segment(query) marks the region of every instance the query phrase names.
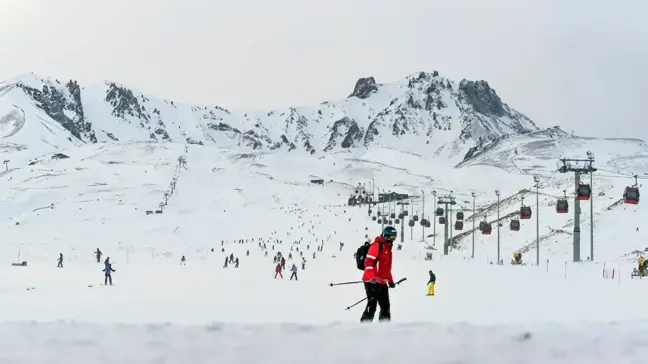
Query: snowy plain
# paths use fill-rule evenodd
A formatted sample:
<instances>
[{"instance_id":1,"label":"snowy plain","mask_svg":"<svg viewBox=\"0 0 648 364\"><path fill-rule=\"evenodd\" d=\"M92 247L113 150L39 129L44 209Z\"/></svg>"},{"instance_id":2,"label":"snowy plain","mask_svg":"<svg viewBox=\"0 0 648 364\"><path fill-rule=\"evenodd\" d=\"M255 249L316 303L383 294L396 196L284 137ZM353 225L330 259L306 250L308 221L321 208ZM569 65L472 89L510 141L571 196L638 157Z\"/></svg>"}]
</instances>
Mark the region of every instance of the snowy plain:
<instances>
[{"instance_id":1,"label":"snowy plain","mask_svg":"<svg viewBox=\"0 0 648 364\"><path fill-rule=\"evenodd\" d=\"M367 183L373 178L379 189L427 193L426 211L432 211L430 190L452 191L470 217L470 192L476 192L478 209L493 203L495 187L508 197L533 184L530 175L514 175L484 164L456 169L416 155L378 148L355 155L332 153L318 159L300 154L246 154L227 149L169 144L131 143L91 145L64 151L70 159L52 160L48 155L29 167L16 151L10 167L0 175L0 216L2 233L0 277L0 361L10 363L365 363L383 361L414 363L641 363L648 354L645 325L648 315L639 302L646 300L645 281L629 277L636 258L628 253L645 248L644 230L636 231L644 219L641 205L606 208L618 200L630 172L610 165L594 185L606 196L596 196L596 262L571 263L571 236L555 233L541 249L541 266L494 265L497 235L475 235L475 259L469 259L471 235L445 257L428 247L439 239L430 237L418 227L405 229L403 248L394 252L394 277L409 279L391 292L392 324L359 325L362 304L345 311L346 307L365 297L361 285L330 287L328 283L358 280L362 273L355 268L352 254L366 236L377 236L381 226L371 220L366 208L343 206L358 182ZM541 235L568 226L570 216L554 214L555 199L570 181L557 176L545 179L540 199ZM503 261L535 239L535 220L528 221L519 233L500 228ZM272 255L279 251L288 256L292 246L300 281L274 279ZM114 286L103 286L102 265L92 257L96 247L112 258ZM554 159L527 161L541 175L550 176ZM425 296L429 269L438 275L437 295ZM588 254L588 208L583 207L583 260ZM178 181L161 214L145 214L158 208L174 177ZM229 253L241 258L240 268L223 268L223 261ZM502 207L502 214L520 208L516 202ZM304 253L306 269L301 269L296 247ZM57 254L63 253L65 268L56 268ZM327 180L323 187L308 182L317 177ZM422 213L422 199L417 199L412 211ZM525 254L526 262L534 264L534 249ZM11 267L9 263L27 261L28 267ZM268 257L258 245L260 238L267 245ZM422 259L427 252L434 253L431 262ZM180 256L187 256L187 266L180 266ZM488 172L488 182L478 178Z\"/></svg>"}]
</instances>

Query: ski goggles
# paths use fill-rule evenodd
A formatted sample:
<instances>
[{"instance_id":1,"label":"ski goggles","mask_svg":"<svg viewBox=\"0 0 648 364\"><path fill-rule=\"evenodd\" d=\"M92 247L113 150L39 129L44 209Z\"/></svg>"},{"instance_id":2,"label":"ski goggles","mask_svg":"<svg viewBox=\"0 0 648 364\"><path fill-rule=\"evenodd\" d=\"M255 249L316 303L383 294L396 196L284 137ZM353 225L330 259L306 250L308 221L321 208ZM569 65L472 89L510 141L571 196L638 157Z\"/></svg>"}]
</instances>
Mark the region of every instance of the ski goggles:
<instances>
[{"instance_id":1,"label":"ski goggles","mask_svg":"<svg viewBox=\"0 0 648 364\"><path fill-rule=\"evenodd\" d=\"M385 235L384 238L389 241L390 241L394 242L392 241L396 240L397 235Z\"/></svg>"}]
</instances>

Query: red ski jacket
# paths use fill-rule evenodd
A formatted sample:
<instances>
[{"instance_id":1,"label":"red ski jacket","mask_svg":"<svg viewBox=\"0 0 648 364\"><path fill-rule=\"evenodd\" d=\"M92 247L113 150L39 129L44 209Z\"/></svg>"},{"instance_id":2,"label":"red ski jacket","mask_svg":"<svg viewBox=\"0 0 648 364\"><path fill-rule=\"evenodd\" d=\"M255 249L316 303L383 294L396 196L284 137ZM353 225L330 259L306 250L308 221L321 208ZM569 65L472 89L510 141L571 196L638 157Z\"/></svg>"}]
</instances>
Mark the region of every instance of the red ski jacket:
<instances>
[{"instance_id":1,"label":"red ski jacket","mask_svg":"<svg viewBox=\"0 0 648 364\"><path fill-rule=\"evenodd\" d=\"M366 282L375 278L378 284L382 284L393 283L392 272L391 274L392 264L392 242L384 240L381 236L378 236L370 246L365 261L365 268L362 280ZM379 250L379 244L383 246Z\"/></svg>"}]
</instances>

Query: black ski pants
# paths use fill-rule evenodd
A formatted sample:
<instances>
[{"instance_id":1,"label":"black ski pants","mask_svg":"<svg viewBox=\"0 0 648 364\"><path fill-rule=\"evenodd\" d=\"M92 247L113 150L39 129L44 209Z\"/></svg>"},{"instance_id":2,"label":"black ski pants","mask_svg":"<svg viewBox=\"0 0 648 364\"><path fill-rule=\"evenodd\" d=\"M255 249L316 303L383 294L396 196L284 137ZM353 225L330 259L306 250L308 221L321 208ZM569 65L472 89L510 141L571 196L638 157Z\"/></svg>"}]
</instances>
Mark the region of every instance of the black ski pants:
<instances>
[{"instance_id":1,"label":"black ski pants","mask_svg":"<svg viewBox=\"0 0 648 364\"><path fill-rule=\"evenodd\" d=\"M361 322L369 322L373 321L377 307L377 305L380 306L379 319L381 321L387 321L391 320L389 293L389 288L387 285L379 284L374 284L365 282L364 284L367 297L367 304L361 318Z\"/></svg>"},{"instance_id":2,"label":"black ski pants","mask_svg":"<svg viewBox=\"0 0 648 364\"><path fill-rule=\"evenodd\" d=\"M105 274L104 286L105 285L109 284L111 285L113 284L111 274Z\"/></svg>"}]
</instances>

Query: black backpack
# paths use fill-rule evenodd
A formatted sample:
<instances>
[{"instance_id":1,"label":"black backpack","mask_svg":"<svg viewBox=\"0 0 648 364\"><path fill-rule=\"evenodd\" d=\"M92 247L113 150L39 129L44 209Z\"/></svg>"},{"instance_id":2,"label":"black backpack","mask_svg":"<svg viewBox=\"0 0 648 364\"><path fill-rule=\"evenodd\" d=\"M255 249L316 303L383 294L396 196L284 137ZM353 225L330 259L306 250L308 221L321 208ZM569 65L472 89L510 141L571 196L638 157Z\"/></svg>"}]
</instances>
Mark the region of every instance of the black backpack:
<instances>
[{"instance_id":1,"label":"black backpack","mask_svg":"<svg viewBox=\"0 0 648 364\"><path fill-rule=\"evenodd\" d=\"M361 270L365 270L365 263L366 256L371 245L372 244L363 244L356 252L356 264L358 269ZM378 244L379 246L379 255L382 249L382 244Z\"/></svg>"}]
</instances>

